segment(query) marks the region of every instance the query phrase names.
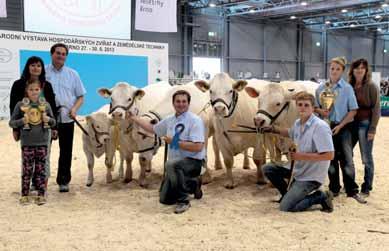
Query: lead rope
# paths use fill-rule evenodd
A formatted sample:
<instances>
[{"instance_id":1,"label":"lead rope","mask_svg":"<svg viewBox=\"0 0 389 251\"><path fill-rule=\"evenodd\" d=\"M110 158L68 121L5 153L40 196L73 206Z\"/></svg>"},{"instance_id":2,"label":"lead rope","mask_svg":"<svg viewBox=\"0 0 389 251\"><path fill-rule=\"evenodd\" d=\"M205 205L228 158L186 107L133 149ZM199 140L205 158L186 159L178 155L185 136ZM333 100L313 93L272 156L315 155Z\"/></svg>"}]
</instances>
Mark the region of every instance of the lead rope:
<instances>
[{"instance_id":1,"label":"lead rope","mask_svg":"<svg viewBox=\"0 0 389 251\"><path fill-rule=\"evenodd\" d=\"M114 144L113 158L112 171L114 171L114 167L116 166L116 150L120 151L120 142L119 144L120 128L119 123L116 121L114 121L113 127L113 146Z\"/></svg>"}]
</instances>

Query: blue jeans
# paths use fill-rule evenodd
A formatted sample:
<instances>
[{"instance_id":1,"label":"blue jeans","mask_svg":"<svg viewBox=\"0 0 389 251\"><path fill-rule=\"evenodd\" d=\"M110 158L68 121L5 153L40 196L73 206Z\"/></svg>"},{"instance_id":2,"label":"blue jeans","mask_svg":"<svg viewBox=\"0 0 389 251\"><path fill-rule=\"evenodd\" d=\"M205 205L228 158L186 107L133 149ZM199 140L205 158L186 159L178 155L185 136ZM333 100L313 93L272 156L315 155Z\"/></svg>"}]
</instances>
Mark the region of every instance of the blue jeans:
<instances>
[{"instance_id":1,"label":"blue jeans","mask_svg":"<svg viewBox=\"0 0 389 251\"><path fill-rule=\"evenodd\" d=\"M160 192L160 203L164 204L185 203L189 203L188 195L194 192L195 187L191 186L191 183L193 186L193 179L200 177L201 168L204 161L191 158L185 158L178 160L168 160L166 163L166 169L165 176L161 185Z\"/></svg>"},{"instance_id":2,"label":"blue jeans","mask_svg":"<svg viewBox=\"0 0 389 251\"><path fill-rule=\"evenodd\" d=\"M355 169L353 159L353 149L351 128L351 124L348 124L340 130L337 134L333 136L333 141L335 152L334 158L331 162L328 172L329 176L329 189L334 193L339 193L341 187L340 183L339 166L342 171L343 181L347 196L352 196L358 192L358 186L355 181ZM334 124L330 127L333 128Z\"/></svg>"},{"instance_id":3,"label":"blue jeans","mask_svg":"<svg viewBox=\"0 0 389 251\"><path fill-rule=\"evenodd\" d=\"M278 166L274 164L265 164L263 167L264 174L271 182L280 192L283 197L280 203L280 210L287 212L296 212L303 211L307 209L316 204L322 204L326 200L326 196L324 192L317 190L321 185L319 182L313 181L300 181L294 180L288 192L287 190L287 184L285 178L290 178L290 170L287 169L281 166Z\"/></svg>"},{"instance_id":4,"label":"blue jeans","mask_svg":"<svg viewBox=\"0 0 389 251\"><path fill-rule=\"evenodd\" d=\"M359 145L362 161L364 165L364 182L361 187L361 191L367 193L372 190L374 173L374 163L372 154L373 148L373 140L369 141L367 137L370 124L370 120L365 120L361 121L354 121L353 140L353 148L359 141Z\"/></svg>"}]
</instances>

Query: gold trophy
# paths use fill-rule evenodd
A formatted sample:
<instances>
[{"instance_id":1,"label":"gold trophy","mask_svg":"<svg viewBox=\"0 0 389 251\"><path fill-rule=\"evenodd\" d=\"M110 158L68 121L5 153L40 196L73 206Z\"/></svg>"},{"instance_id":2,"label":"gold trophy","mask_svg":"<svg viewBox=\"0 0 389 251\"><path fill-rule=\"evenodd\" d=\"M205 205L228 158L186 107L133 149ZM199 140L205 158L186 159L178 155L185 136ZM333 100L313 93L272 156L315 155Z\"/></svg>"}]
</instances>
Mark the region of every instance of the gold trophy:
<instances>
[{"instance_id":1,"label":"gold trophy","mask_svg":"<svg viewBox=\"0 0 389 251\"><path fill-rule=\"evenodd\" d=\"M24 114L24 116L27 120L23 127L23 130L31 130L31 128L29 124L29 115L28 113L31 107L30 102L31 101L27 98L23 98L22 100L22 104L20 108L21 110Z\"/></svg>"},{"instance_id":2,"label":"gold trophy","mask_svg":"<svg viewBox=\"0 0 389 251\"><path fill-rule=\"evenodd\" d=\"M328 110L329 112L332 108L336 100L337 94L337 93L332 90L329 82L327 82L326 81L324 90L320 93L319 100L320 98L320 104L322 108ZM330 121L328 117L327 117L323 119L329 124L330 124Z\"/></svg>"},{"instance_id":3,"label":"gold trophy","mask_svg":"<svg viewBox=\"0 0 389 251\"><path fill-rule=\"evenodd\" d=\"M49 122L44 122L43 117L46 116L47 116L46 111L46 101L44 97L39 97L38 104L38 108L40 111L42 115L41 117L43 122L43 128L50 128L49 124L47 123Z\"/></svg>"}]
</instances>

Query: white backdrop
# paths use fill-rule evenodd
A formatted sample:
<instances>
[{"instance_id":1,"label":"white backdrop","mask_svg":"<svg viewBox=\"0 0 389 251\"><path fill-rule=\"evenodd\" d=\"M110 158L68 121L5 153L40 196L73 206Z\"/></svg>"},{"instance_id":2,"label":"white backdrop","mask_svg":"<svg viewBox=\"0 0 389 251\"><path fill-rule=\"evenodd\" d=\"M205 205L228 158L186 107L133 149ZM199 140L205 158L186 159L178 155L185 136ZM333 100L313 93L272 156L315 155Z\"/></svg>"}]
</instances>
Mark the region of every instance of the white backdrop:
<instances>
[{"instance_id":1,"label":"white backdrop","mask_svg":"<svg viewBox=\"0 0 389 251\"><path fill-rule=\"evenodd\" d=\"M131 0L51 0L24 0L24 13L25 31L59 34L109 38L124 39L131 39Z\"/></svg>"},{"instance_id":2,"label":"white backdrop","mask_svg":"<svg viewBox=\"0 0 389 251\"><path fill-rule=\"evenodd\" d=\"M177 32L177 0L136 0L135 23L135 29L144 31L155 32Z\"/></svg>"},{"instance_id":3,"label":"white backdrop","mask_svg":"<svg viewBox=\"0 0 389 251\"><path fill-rule=\"evenodd\" d=\"M0 0L0 18L2 18L7 17L6 4L6 0Z\"/></svg>"}]
</instances>

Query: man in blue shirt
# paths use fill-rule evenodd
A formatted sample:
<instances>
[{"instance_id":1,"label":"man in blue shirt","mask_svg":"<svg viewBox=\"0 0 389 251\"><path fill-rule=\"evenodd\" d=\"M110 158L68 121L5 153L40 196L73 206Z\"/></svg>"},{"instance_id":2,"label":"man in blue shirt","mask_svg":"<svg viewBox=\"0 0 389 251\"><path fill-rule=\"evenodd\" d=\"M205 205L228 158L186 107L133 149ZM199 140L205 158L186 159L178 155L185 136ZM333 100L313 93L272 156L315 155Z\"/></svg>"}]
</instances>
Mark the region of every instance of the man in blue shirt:
<instances>
[{"instance_id":1,"label":"man in blue shirt","mask_svg":"<svg viewBox=\"0 0 389 251\"><path fill-rule=\"evenodd\" d=\"M166 173L161 187L160 196L160 202L164 204L171 204L178 203L174 213L184 213L190 206L188 195L190 193L194 193L196 199L202 198L201 181L199 178L206 155L204 134L205 132L204 123L199 116L188 111L191 97L189 93L183 90L178 90L173 94L172 101L176 113L168 117L153 125L146 121L129 113L129 118L145 130L163 138L166 143L169 144L168 159L165 167Z\"/></svg>"},{"instance_id":2,"label":"man in blue shirt","mask_svg":"<svg viewBox=\"0 0 389 251\"><path fill-rule=\"evenodd\" d=\"M295 161L293 172L290 169L290 164L286 167L271 163L263 166L263 170L265 175L270 181L280 192L282 196L280 203L280 210L291 212L303 211L316 204L321 204L323 211L332 212L333 208L332 200L333 196L330 191L325 192L318 190L325 181L330 163L334 156L334 151L331 131L328 124L313 114L315 99L313 95L306 92L302 92L296 95L296 103L300 118L296 120L295 124L290 129L280 128L273 126L260 128L264 132L278 133L282 136L292 138L297 147L297 152L291 152L291 160ZM291 178L291 184L289 190L285 178Z\"/></svg>"},{"instance_id":3,"label":"man in blue shirt","mask_svg":"<svg viewBox=\"0 0 389 251\"><path fill-rule=\"evenodd\" d=\"M73 118L75 118L79 109L83 103L86 92L78 74L76 71L64 65L69 51L67 45L59 43L52 46L50 52L51 52L52 64L46 66L46 74L47 80L51 82L54 90L57 108L58 108L58 116L57 120L58 124L58 134L60 151L59 156L57 178L57 182L60 192L69 192L69 187L68 185L71 179L71 167L74 127L74 122Z\"/></svg>"}]
</instances>

